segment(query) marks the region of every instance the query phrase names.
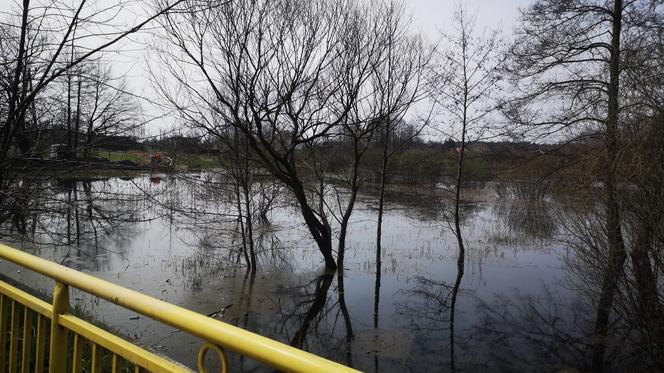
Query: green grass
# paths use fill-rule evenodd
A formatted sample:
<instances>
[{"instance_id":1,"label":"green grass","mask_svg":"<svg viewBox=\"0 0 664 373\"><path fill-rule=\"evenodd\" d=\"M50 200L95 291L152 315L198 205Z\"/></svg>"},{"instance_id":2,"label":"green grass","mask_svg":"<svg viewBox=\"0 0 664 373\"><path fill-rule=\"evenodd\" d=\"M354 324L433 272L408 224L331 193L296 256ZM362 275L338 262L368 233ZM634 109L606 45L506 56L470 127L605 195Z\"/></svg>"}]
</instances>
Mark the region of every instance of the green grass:
<instances>
[{"instance_id":1,"label":"green grass","mask_svg":"<svg viewBox=\"0 0 664 373\"><path fill-rule=\"evenodd\" d=\"M217 158L206 154L187 154L179 153L176 157L175 167L180 170L199 169L213 169L219 167L219 162ZM102 150L97 152L98 156L114 161L119 161L128 160L144 165L149 163L149 154L152 152L140 151L106 151ZM166 152L161 152L163 165L168 165L166 157L173 158L173 155Z\"/></svg>"},{"instance_id":2,"label":"green grass","mask_svg":"<svg viewBox=\"0 0 664 373\"><path fill-rule=\"evenodd\" d=\"M120 161L127 160L132 161L137 163L146 162L146 156L138 152L132 151L125 152L123 151L98 151L97 155L101 157L106 158L112 161Z\"/></svg>"},{"instance_id":3,"label":"green grass","mask_svg":"<svg viewBox=\"0 0 664 373\"><path fill-rule=\"evenodd\" d=\"M176 167L178 168L183 167L187 169L211 169L219 167L219 163L218 159L208 155L188 154L179 154L176 161Z\"/></svg>"}]
</instances>

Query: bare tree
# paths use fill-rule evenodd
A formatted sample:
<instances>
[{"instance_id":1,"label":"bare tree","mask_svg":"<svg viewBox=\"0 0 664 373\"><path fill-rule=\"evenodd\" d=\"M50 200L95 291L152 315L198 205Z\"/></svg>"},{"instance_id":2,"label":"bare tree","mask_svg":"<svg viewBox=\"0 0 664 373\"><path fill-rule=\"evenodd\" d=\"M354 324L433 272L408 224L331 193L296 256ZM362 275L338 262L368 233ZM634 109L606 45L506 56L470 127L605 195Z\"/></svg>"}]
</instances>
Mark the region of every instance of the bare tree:
<instances>
[{"instance_id":1,"label":"bare tree","mask_svg":"<svg viewBox=\"0 0 664 373\"><path fill-rule=\"evenodd\" d=\"M445 122L449 129L445 131L456 139L459 146L454 148L457 158L457 167L453 193L453 226L452 231L456 237L458 250L457 267L457 274L451 297L450 314L450 368L455 370L454 335L455 309L457 297L464 272L465 260L465 249L461 226L460 210L461 206L461 196L464 180L464 162L468 144L492 134L487 132L489 123L497 109L496 96L501 78L500 70L504 61L504 57L498 32L491 30L477 31L475 27L476 15L471 13L459 2L454 13L453 30L444 36L445 46L441 53L440 68L436 70L434 84L438 85L440 94L438 101L448 118Z\"/></svg>"},{"instance_id":2,"label":"bare tree","mask_svg":"<svg viewBox=\"0 0 664 373\"><path fill-rule=\"evenodd\" d=\"M154 19L167 12L181 1L166 4L144 19L129 27L111 22L113 16L130 6L130 2L122 0L102 4L83 0L73 5L56 0L33 3L29 0L23 0L18 11L18 35L14 43L16 50L10 55L16 57L7 62L6 69L10 72L7 83L7 105L5 118L0 127L0 162L4 162L14 139L22 131L26 116L38 95L44 92L45 88L58 78L83 62L116 45L127 36L137 32ZM85 40L90 43L82 53L66 56L66 47L76 40ZM26 59L31 50L39 50L39 56L34 58L36 62L28 66ZM30 147L22 145L20 150L25 151ZM106 28L100 28L99 24L104 24ZM36 43L43 43L38 49ZM10 24L14 24L10 18Z\"/></svg>"},{"instance_id":3,"label":"bare tree","mask_svg":"<svg viewBox=\"0 0 664 373\"><path fill-rule=\"evenodd\" d=\"M576 135L589 129L595 130L602 139L604 168L600 177L604 185L605 203L605 227L607 238L607 261L598 302L595 331L596 342L593 348L594 369L602 370L609 319L619 281L623 274L627 253L624 243L617 182L618 161L621 151L619 132L621 122L630 112L649 109L645 106L626 99L629 93L621 83L626 71L631 69L628 57L643 44L644 34L657 34L655 24L662 6L650 1L610 1L578 0L561 2L548 0L539 0L523 11L522 20L512 51L513 64L510 72L517 78L516 87L521 94L506 111L516 123L528 125L528 134L551 139L561 133Z\"/></svg>"},{"instance_id":4,"label":"bare tree","mask_svg":"<svg viewBox=\"0 0 664 373\"><path fill-rule=\"evenodd\" d=\"M129 35L136 33L153 20L169 10L181 1L168 4L129 26L124 22L119 23L113 22L113 17L134 3L128 0L116 0L112 2L89 1L83 0L72 3L56 0L24 0L4 14L7 18L0 37L0 47L2 51L2 85L0 131L0 206L9 211L18 211L22 208L12 194L19 191L16 179L7 172L16 164L15 158L9 157L10 150L14 150L18 158L25 157L32 147L28 124L37 132L38 140L43 126L42 112L50 115L50 108L44 103L50 95L48 88L72 69L114 47ZM85 49L72 59L65 48L75 40L84 41ZM41 108L46 108L41 112L37 111Z\"/></svg>"},{"instance_id":5,"label":"bare tree","mask_svg":"<svg viewBox=\"0 0 664 373\"><path fill-rule=\"evenodd\" d=\"M413 105L427 97L430 92L424 87L423 78L426 69L431 62L433 49L426 46L423 40L416 36L409 34L408 29L411 25L411 21L404 16L402 7L395 3L390 3L386 8L384 17L388 30L386 34L386 49L384 62L374 67L377 100L379 101L378 108L379 131L378 140L382 150L379 174L380 178L377 235L378 252L380 252L380 243L385 191L388 181L388 173L392 157L415 137L419 135L422 126L417 130L405 136L399 136L398 129L405 124L404 119Z\"/></svg>"},{"instance_id":6,"label":"bare tree","mask_svg":"<svg viewBox=\"0 0 664 373\"><path fill-rule=\"evenodd\" d=\"M241 1L232 3L186 3L187 11L177 12L162 20L170 42L175 48L161 50L171 74L178 84L178 90L189 92L187 97L162 90L175 106L191 117L201 117L196 108L203 106L212 110L227 123L236 127L247 140L249 146L265 168L287 186L297 201L307 226L322 253L327 267L336 269L336 263L332 254L332 238L330 229L311 205L303 179L299 174L296 161L298 148L325 135L335 126L346 118L349 107L332 108L327 105L341 90L331 63L339 55L336 49L340 32L346 22L341 15L340 6L322 2L306 2L288 1L266 2ZM199 118L203 130L214 136L220 136L218 124Z\"/></svg>"},{"instance_id":7,"label":"bare tree","mask_svg":"<svg viewBox=\"0 0 664 373\"><path fill-rule=\"evenodd\" d=\"M375 144L387 127L394 131L394 122L400 122L414 103L422 99L425 95L421 82L422 76L431 56L422 40L408 30L409 21L402 7L394 2L373 4L371 9L361 9L357 13L356 25L351 28L355 33L347 35L342 48L344 52L344 76L345 90L351 90L359 84L359 96L351 106L348 116L332 134L334 139L338 139L339 153L322 152L336 161L335 178L349 191L347 201L342 204L338 189L334 187L338 214L334 213L335 208L329 208L339 223L338 255L337 262L342 266L346 243L347 229L357 197L366 177L361 172L367 151ZM393 148L388 145L389 153L394 152ZM341 97L351 96L347 94Z\"/></svg>"},{"instance_id":8,"label":"bare tree","mask_svg":"<svg viewBox=\"0 0 664 373\"><path fill-rule=\"evenodd\" d=\"M76 111L77 119L80 115L82 123L85 127L85 142L84 155L89 156L95 149L95 137L101 135L116 135L134 131L141 121L137 119L139 108L136 100L129 91L125 78L114 78L111 74L111 69L99 62L92 64L86 65L80 74L79 79L83 81L82 93L83 97L79 97L78 102L83 101L83 106Z\"/></svg>"},{"instance_id":9,"label":"bare tree","mask_svg":"<svg viewBox=\"0 0 664 373\"><path fill-rule=\"evenodd\" d=\"M385 5L383 18L386 28L384 62L373 67L375 91L377 125L374 143L380 149L379 174L379 188L376 235L374 302L373 327L378 329L381 279L382 247L382 228L386 189L390 179L391 165L393 157L419 134L427 120L415 131L404 136L399 136L400 129L406 125L405 118L413 106L427 97L429 92L423 84L423 78L433 56L433 48L429 48L421 38L410 33L411 20L404 16L403 5L391 2Z\"/></svg>"},{"instance_id":10,"label":"bare tree","mask_svg":"<svg viewBox=\"0 0 664 373\"><path fill-rule=\"evenodd\" d=\"M242 1L233 3L187 2L181 11L170 14L162 20L170 46L162 48L161 55L166 68L177 83L177 87L161 85L161 91L174 107L212 136L221 136L220 126L231 124L247 139L248 147L262 166L287 187L297 202L307 227L320 250L327 268L337 268L332 246L332 232L325 209L319 203L326 187L311 186L303 172L303 150L333 137L347 136L358 144L368 140L376 122L369 97L373 94L369 81L373 66L381 62L384 47L381 43L384 31L377 14L355 4L318 1L283 0L279 1ZM341 221L348 221L353 205L352 199L343 211ZM360 145L355 154L359 163L364 145ZM211 109L220 120L212 121L207 113Z\"/></svg>"}]
</instances>

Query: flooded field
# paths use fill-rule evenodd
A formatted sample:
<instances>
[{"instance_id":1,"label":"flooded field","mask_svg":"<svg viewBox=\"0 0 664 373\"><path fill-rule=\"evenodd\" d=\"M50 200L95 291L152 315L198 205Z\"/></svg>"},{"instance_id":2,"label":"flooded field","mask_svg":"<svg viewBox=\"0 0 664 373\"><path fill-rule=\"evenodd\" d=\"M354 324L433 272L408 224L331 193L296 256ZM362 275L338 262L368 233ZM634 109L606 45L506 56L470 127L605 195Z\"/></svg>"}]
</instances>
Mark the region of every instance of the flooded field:
<instances>
[{"instance_id":1,"label":"flooded field","mask_svg":"<svg viewBox=\"0 0 664 373\"><path fill-rule=\"evenodd\" d=\"M457 297L454 323L450 323L450 309L458 265L456 239L450 230L444 193L409 191L388 194L383 230L381 256L376 258L376 197L370 194L362 196L351 219L344 270L337 274L324 273L321 256L303 224L298 209L281 193L254 232L259 264L256 276L249 275L242 265L230 199L226 195L223 177L211 174L79 180L53 180L26 216L24 240L4 226L3 240L45 258L213 317L368 372L459 370L530 370L535 366L545 370L566 368L583 359L585 342L593 327L592 290L581 286L584 275L571 248L575 241L570 231L559 224L564 215L569 220L570 204L521 184L469 184L462 208L466 258ZM193 366L201 342L190 336L74 291L72 301L83 314L154 350ZM1 274L50 294L53 282L4 262L0 264ZM242 371L260 370L256 363L231 354L231 365ZM263 186L276 188L269 180Z\"/></svg>"}]
</instances>

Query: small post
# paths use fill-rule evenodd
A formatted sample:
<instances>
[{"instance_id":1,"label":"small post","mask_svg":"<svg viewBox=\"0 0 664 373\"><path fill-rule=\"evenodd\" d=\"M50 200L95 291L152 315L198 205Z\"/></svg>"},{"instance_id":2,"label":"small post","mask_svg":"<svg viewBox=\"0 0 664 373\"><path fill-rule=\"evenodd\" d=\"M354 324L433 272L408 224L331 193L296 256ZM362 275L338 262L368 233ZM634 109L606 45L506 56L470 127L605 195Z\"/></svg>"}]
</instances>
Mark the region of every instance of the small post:
<instances>
[{"instance_id":1,"label":"small post","mask_svg":"<svg viewBox=\"0 0 664 373\"><path fill-rule=\"evenodd\" d=\"M8 333L7 332L7 315L4 313L7 308L8 298L4 295L0 294L0 367L4 370L6 354L7 338Z\"/></svg>"},{"instance_id":2,"label":"small post","mask_svg":"<svg viewBox=\"0 0 664 373\"><path fill-rule=\"evenodd\" d=\"M66 368L67 338L67 330L59 324L59 316L69 311L69 289L68 285L56 281L53 297L53 317L51 321L49 372L54 373L64 372Z\"/></svg>"}]
</instances>

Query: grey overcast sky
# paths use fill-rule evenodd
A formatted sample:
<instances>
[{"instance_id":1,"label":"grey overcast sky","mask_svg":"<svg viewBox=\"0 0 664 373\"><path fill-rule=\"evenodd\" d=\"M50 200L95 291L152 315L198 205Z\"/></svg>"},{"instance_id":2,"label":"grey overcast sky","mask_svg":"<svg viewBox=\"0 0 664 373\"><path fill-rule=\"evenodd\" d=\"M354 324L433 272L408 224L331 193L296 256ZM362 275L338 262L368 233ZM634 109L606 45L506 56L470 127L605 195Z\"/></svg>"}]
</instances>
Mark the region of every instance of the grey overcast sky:
<instances>
[{"instance_id":1,"label":"grey overcast sky","mask_svg":"<svg viewBox=\"0 0 664 373\"><path fill-rule=\"evenodd\" d=\"M451 21L456 4L461 1L467 10L476 13L478 30L484 27L501 29L504 37L509 38L519 15L519 9L526 6L534 0L402 0L408 13L412 15L414 31L419 31L432 41L438 40L439 34L438 30L446 31ZM122 44L122 52L118 54L105 54L105 58L113 67L114 75L126 77L129 82L130 89L135 93L146 98L154 98L155 94L150 87L149 78L148 53L147 46L128 41ZM153 122L147 129L147 134L157 134L160 129L164 130L172 127L172 120L163 118ZM20 2L16 0L0 0L0 12L6 20L7 12L20 9ZM148 118L154 116L159 111L146 101L142 105ZM147 40L143 35L135 35L131 40ZM142 15L134 15L127 18L141 19ZM70 0L75 4L78 0ZM38 0L34 3L43 2Z\"/></svg>"},{"instance_id":2,"label":"grey overcast sky","mask_svg":"<svg viewBox=\"0 0 664 373\"><path fill-rule=\"evenodd\" d=\"M502 21L503 25L510 28L518 14L518 8L529 4L532 0L459 0L471 10L478 10L478 23L496 26ZM416 22L420 22L424 32L435 30L436 26L440 26L449 21L451 11L452 11L457 0L402 0L410 10L414 17ZM16 0L0 0L0 11L6 12L11 8L17 9L20 2Z\"/></svg>"},{"instance_id":3,"label":"grey overcast sky","mask_svg":"<svg viewBox=\"0 0 664 373\"><path fill-rule=\"evenodd\" d=\"M520 8L526 7L532 0L403 0L405 5L412 15L414 26L420 28L421 32L430 36L434 37L438 34L437 30L445 31L446 25L450 23L454 9L458 1L460 1L468 10L477 14L477 27L500 28L505 36L509 36L518 17Z\"/></svg>"}]
</instances>

